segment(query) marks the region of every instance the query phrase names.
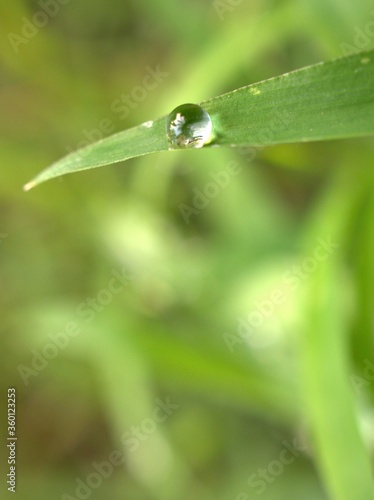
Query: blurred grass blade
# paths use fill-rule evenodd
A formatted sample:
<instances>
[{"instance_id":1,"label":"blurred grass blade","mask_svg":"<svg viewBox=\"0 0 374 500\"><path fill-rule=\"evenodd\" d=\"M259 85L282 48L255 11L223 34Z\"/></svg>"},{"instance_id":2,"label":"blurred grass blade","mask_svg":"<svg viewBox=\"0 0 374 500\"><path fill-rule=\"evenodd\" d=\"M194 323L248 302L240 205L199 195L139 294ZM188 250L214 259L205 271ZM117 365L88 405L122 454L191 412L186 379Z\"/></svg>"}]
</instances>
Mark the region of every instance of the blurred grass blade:
<instances>
[{"instance_id":1,"label":"blurred grass blade","mask_svg":"<svg viewBox=\"0 0 374 500\"><path fill-rule=\"evenodd\" d=\"M336 258L329 261L321 263L320 267L310 279L306 301L306 328L303 341L303 361L305 404L313 438L313 447L320 472L331 498L347 500L352 498L374 500L374 487L369 454L361 433L351 385L349 381L350 369L347 358L346 327L341 287L338 293L336 284L342 281L342 271Z\"/></svg>"},{"instance_id":2,"label":"blurred grass blade","mask_svg":"<svg viewBox=\"0 0 374 500\"><path fill-rule=\"evenodd\" d=\"M313 447L318 468L329 493L329 498L345 500L356 499L374 500L374 484L369 446L361 427L359 407L352 386L351 376L354 372L350 360L349 315L347 308L347 293L345 285L345 254L349 247L348 243L352 237L351 222L367 191L367 186L372 184L373 177L370 168L358 168L354 180L350 164L344 169L339 170L308 225L306 235L306 256L315 251L317 238L326 237L331 243L331 253L318 262L318 266L307 278L301 295L304 306L305 329L300 331L302 392L304 396L305 410L313 437Z\"/></svg>"},{"instance_id":3,"label":"blurred grass blade","mask_svg":"<svg viewBox=\"0 0 374 500\"><path fill-rule=\"evenodd\" d=\"M247 86L208 100L201 103L211 116L215 134L214 145L231 146L258 146L305 141L326 140L374 134L374 51L370 51L311 66L256 84ZM154 152L167 151L168 147L165 131L166 116L154 121L151 127L144 124L109 137L71 154L53 164L23 188L27 190L44 181L64 174L105 165Z\"/></svg>"}]
</instances>

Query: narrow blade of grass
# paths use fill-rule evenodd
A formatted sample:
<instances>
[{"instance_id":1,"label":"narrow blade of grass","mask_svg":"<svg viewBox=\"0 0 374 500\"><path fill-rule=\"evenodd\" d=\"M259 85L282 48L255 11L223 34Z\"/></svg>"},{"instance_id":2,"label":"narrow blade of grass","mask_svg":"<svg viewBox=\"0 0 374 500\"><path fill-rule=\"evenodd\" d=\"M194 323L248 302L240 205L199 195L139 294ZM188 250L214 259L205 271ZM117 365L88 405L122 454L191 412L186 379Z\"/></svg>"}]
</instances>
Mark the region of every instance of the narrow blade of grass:
<instances>
[{"instance_id":1,"label":"narrow blade of grass","mask_svg":"<svg viewBox=\"0 0 374 500\"><path fill-rule=\"evenodd\" d=\"M165 132L166 117L153 122L148 122L139 126L120 132L70 154L53 164L37 176L30 182L24 186L24 190L28 190L45 181L65 174L93 168L115 163L131 158L140 156L151 153L168 150Z\"/></svg>"},{"instance_id":2,"label":"narrow blade of grass","mask_svg":"<svg viewBox=\"0 0 374 500\"><path fill-rule=\"evenodd\" d=\"M221 145L247 145L262 146L274 144L335 139L374 134L374 51L315 65L233 91L202 103L203 107L210 113L218 136L216 142Z\"/></svg>"},{"instance_id":3,"label":"narrow blade of grass","mask_svg":"<svg viewBox=\"0 0 374 500\"><path fill-rule=\"evenodd\" d=\"M307 314L308 326L305 332L303 361L304 365L304 388L307 401L308 416L314 441L314 447L320 471L332 499L349 500L353 498L369 500L374 498L374 484L370 468L370 459L360 434L352 390L349 380L349 366L347 358L346 331L344 320L344 308L341 293L337 293L337 284L343 276L334 262L321 264L321 269L312 277L309 290Z\"/></svg>"},{"instance_id":4,"label":"narrow blade of grass","mask_svg":"<svg viewBox=\"0 0 374 500\"><path fill-rule=\"evenodd\" d=\"M370 51L311 66L268 80L241 88L200 103L212 117L215 138L209 146L264 146L273 144L335 139L374 134L374 51ZM168 150L165 130L166 120L165 116L153 122L124 131L90 145L61 159L42 172L23 188L27 190L44 181L64 174L106 165L146 154Z\"/></svg>"},{"instance_id":5,"label":"narrow blade of grass","mask_svg":"<svg viewBox=\"0 0 374 500\"><path fill-rule=\"evenodd\" d=\"M313 438L313 446L316 457L316 462L329 494L329 498L344 500L357 499L374 499L374 485L369 454L360 431L357 408L350 377L353 372L349 357L349 316L346 312L347 306L347 298L344 281L346 271L344 267L344 256L348 245L350 221L372 176L366 174L365 169L358 169L358 177L352 182L350 168L338 173L338 177L321 204L307 233L308 254L315 251L315 241L322 236L332 243L331 254L324 257L318 264L317 268L308 278L304 298L305 314L304 329L300 336L302 376L302 385L308 421Z\"/></svg>"}]
</instances>

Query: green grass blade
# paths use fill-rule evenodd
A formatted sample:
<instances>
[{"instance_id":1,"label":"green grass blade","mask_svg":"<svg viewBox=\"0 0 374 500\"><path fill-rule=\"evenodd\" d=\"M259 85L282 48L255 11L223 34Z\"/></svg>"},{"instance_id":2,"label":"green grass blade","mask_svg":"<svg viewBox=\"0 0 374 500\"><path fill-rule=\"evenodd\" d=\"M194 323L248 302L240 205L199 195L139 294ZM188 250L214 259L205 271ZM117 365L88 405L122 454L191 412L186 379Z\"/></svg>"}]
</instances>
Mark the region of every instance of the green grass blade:
<instances>
[{"instance_id":1,"label":"green grass blade","mask_svg":"<svg viewBox=\"0 0 374 500\"><path fill-rule=\"evenodd\" d=\"M274 144L298 142L337 139L372 134L374 130L374 51L372 51L311 66L231 92L204 102L202 106L210 113L218 136L217 142L221 145L253 145L261 146Z\"/></svg>"},{"instance_id":2,"label":"green grass blade","mask_svg":"<svg viewBox=\"0 0 374 500\"><path fill-rule=\"evenodd\" d=\"M128 159L156 152L168 150L168 147L165 132L166 117L153 122L149 122L113 135L70 154L53 164L34 178L34 179L23 187L26 191L45 181L65 174L93 168L115 163Z\"/></svg>"},{"instance_id":3,"label":"green grass blade","mask_svg":"<svg viewBox=\"0 0 374 500\"><path fill-rule=\"evenodd\" d=\"M306 393L308 415L312 430L315 452L321 475L332 499L348 500L355 498L365 500L374 499L374 484L370 467L370 458L361 436L349 378L349 370L345 340L344 309L342 297L337 292L337 283L341 282L342 273L333 262L323 262L319 270L312 276L309 289L307 313L308 325L304 334L304 389Z\"/></svg>"},{"instance_id":4,"label":"green grass blade","mask_svg":"<svg viewBox=\"0 0 374 500\"><path fill-rule=\"evenodd\" d=\"M351 169L349 165L345 170L339 171L335 181L322 200L306 233L307 255L315 251L317 238L327 234L327 239L339 246L318 263L318 267L307 279L303 293L305 328L300 332L302 387L305 403L305 409L313 439L313 445L317 465L331 499L348 500L352 498L366 500L374 499L374 486L369 449L369 443L365 443L359 420L359 410L350 379L353 371L349 357L349 314L347 314L347 298L344 283L344 257L350 236L349 228L351 217L355 212L368 183L372 179L371 172L368 176L365 169L359 169L356 177L352 182Z\"/></svg>"},{"instance_id":5,"label":"green grass blade","mask_svg":"<svg viewBox=\"0 0 374 500\"><path fill-rule=\"evenodd\" d=\"M315 65L255 84L244 87L203 102L202 105L211 116L215 135L212 145L231 146L262 146L285 143L336 139L374 134L374 51L370 51ZM166 151L168 147L165 132L166 116L154 121L151 127L143 125L118 133L71 154L50 166L23 188L27 190L44 181L64 174L105 165L154 152Z\"/></svg>"}]
</instances>

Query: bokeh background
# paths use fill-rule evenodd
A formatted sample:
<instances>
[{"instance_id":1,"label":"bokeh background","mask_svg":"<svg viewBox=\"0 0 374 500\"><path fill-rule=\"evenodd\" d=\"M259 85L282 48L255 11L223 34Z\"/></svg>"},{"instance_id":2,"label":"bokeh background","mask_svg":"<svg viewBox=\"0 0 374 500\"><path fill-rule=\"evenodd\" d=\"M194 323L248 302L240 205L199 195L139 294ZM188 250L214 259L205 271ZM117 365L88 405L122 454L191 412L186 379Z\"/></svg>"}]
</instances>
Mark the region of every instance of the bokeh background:
<instances>
[{"instance_id":1,"label":"bokeh background","mask_svg":"<svg viewBox=\"0 0 374 500\"><path fill-rule=\"evenodd\" d=\"M374 8L371 1L318 0L314 1L110 0L14 0L0 3L0 162L1 384L1 436L6 434L6 389L17 387L17 498L43 500L77 498L147 500L170 499L328 499L312 444L303 378L304 336L323 325L327 339L332 329L344 339L350 371L348 381L357 404L358 421L369 453L374 443L372 358L374 265L373 142L371 138L279 146L250 153L222 148L158 154L53 180L25 194L21 186L50 163L85 143L165 114L181 103L200 101L238 87L374 45ZM327 316L314 324L310 308L323 294ZM234 164L238 171L220 188L214 178ZM335 266L337 279L327 284L320 266ZM329 248L324 258L314 257L322 240ZM7 454L2 438L1 469L5 471ZM3 473L1 499L8 494ZM187 219L183 206L194 208Z\"/></svg>"}]
</instances>

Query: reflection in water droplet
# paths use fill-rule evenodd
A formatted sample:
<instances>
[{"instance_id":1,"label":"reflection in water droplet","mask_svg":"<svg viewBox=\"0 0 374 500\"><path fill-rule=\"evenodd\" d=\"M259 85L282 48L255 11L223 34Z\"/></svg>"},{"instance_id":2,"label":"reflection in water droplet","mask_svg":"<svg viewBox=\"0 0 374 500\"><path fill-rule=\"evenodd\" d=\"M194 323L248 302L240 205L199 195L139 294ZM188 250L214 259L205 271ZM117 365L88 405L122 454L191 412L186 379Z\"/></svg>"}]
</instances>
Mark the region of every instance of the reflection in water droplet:
<instances>
[{"instance_id":1,"label":"reflection in water droplet","mask_svg":"<svg viewBox=\"0 0 374 500\"><path fill-rule=\"evenodd\" d=\"M167 119L166 128L167 138L171 149L201 148L212 139L212 122L210 116L204 109L197 105L193 104L184 104L174 109L169 115Z\"/></svg>"}]
</instances>

